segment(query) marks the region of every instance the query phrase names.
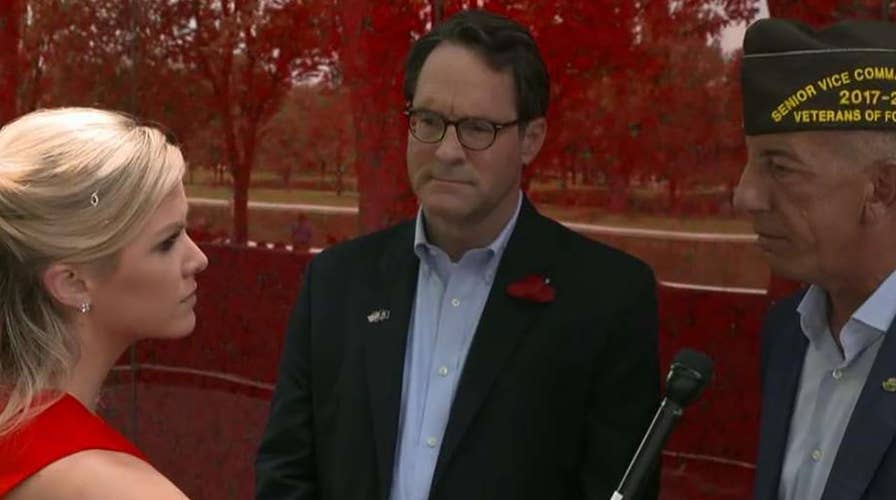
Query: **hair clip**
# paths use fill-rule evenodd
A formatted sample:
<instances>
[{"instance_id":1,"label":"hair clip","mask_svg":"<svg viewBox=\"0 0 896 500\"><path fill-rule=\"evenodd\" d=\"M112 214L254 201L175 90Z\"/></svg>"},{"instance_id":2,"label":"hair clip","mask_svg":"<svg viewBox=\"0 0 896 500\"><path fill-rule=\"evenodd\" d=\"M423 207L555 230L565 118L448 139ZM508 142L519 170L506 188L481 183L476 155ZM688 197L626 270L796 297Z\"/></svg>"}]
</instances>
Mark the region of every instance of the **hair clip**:
<instances>
[{"instance_id":1,"label":"hair clip","mask_svg":"<svg viewBox=\"0 0 896 500\"><path fill-rule=\"evenodd\" d=\"M99 202L98 192L94 191L91 195L90 198L90 202L91 206L95 207L98 206Z\"/></svg>"}]
</instances>

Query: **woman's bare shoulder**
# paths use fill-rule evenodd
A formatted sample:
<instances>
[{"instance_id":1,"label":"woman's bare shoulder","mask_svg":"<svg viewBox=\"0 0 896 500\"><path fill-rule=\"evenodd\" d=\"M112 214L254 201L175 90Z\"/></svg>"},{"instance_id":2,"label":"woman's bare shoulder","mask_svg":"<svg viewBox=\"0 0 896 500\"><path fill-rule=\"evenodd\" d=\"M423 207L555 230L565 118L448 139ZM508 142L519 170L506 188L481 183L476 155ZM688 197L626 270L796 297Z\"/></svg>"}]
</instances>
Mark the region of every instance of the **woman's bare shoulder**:
<instances>
[{"instance_id":1,"label":"woman's bare shoulder","mask_svg":"<svg viewBox=\"0 0 896 500\"><path fill-rule=\"evenodd\" d=\"M9 500L54 500L58 499L85 500L186 500L187 498L178 488L149 464L131 455L119 452L102 450L87 450L63 458L47 466L25 481L5 498Z\"/></svg>"}]
</instances>

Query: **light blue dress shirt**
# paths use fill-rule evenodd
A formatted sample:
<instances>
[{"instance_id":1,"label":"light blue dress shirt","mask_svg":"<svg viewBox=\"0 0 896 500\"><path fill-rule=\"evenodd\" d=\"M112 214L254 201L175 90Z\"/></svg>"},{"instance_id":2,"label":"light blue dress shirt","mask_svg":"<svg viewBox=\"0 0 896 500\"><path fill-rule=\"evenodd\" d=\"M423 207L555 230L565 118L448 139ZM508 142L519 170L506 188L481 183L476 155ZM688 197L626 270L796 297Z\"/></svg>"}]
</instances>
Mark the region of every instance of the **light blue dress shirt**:
<instances>
[{"instance_id":1,"label":"light blue dress shirt","mask_svg":"<svg viewBox=\"0 0 896 500\"><path fill-rule=\"evenodd\" d=\"M820 500L835 458L851 415L886 333L896 316L896 271L894 271L855 312L843 327L840 336L843 352L838 348L831 334L828 322L828 300L826 291L812 284L797 309L803 333L809 340L792 417L779 488L779 500Z\"/></svg>"},{"instance_id":2,"label":"light blue dress shirt","mask_svg":"<svg viewBox=\"0 0 896 500\"><path fill-rule=\"evenodd\" d=\"M515 212L496 239L486 247L468 251L455 263L446 253L429 242L425 233L423 211L417 213L414 250L420 261L415 299L410 324L404 368L403 386L395 464L390 500L424 500L428 498L432 479L458 382L478 323L493 282L495 273L518 217L522 199L520 195Z\"/></svg>"}]
</instances>

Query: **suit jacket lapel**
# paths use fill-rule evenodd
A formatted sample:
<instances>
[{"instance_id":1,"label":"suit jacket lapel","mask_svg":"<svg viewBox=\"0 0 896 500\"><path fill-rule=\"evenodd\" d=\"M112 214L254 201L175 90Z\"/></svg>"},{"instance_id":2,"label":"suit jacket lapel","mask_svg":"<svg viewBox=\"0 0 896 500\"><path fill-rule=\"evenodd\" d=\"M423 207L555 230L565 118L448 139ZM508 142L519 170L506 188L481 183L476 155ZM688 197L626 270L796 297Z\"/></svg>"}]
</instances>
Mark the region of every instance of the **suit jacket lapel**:
<instances>
[{"instance_id":1,"label":"suit jacket lapel","mask_svg":"<svg viewBox=\"0 0 896 500\"><path fill-rule=\"evenodd\" d=\"M384 319L373 317L363 319L360 333L364 346L366 371L381 491L381 498L387 498L393 475L395 447L399 422L405 354L409 322L416 287L419 261L413 251L413 224L406 224L389 244L380 263L381 276L378 285L386 291L385 297L371 294L370 303L363 306L365 314L388 310L389 317Z\"/></svg>"},{"instance_id":2,"label":"suit jacket lapel","mask_svg":"<svg viewBox=\"0 0 896 500\"><path fill-rule=\"evenodd\" d=\"M507 285L529 274L536 273L550 277L550 270L555 260L557 238L553 234L552 223L537 213L525 197L516 225L497 269L496 275L467 357L455 396L432 482L432 488L435 489L464 434L487 396L495 379L538 313L544 308L543 304L528 303L508 296L505 291Z\"/></svg>"},{"instance_id":3,"label":"suit jacket lapel","mask_svg":"<svg viewBox=\"0 0 896 500\"><path fill-rule=\"evenodd\" d=\"M778 490L791 419L794 408L796 395L808 342L800 327L798 314L794 311L785 324L780 325L781 332L770 332L778 341L770 347L768 365L762 397L762 411L760 427L760 436L755 485L757 500L772 500L778 498Z\"/></svg>"},{"instance_id":4,"label":"suit jacket lapel","mask_svg":"<svg viewBox=\"0 0 896 500\"><path fill-rule=\"evenodd\" d=\"M878 465L896 437L896 393L885 391L882 387L882 382L896 376L896 321L885 336L846 429L825 488L822 500L860 500L878 469Z\"/></svg>"}]
</instances>

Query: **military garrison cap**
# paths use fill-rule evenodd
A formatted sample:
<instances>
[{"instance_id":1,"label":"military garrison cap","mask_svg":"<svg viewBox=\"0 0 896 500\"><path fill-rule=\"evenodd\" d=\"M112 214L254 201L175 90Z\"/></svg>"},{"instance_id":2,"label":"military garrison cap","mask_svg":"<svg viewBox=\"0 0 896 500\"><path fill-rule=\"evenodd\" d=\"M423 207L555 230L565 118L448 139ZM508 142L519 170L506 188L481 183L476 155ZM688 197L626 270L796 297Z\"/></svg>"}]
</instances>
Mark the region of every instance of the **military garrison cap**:
<instances>
[{"instance_id":1,"label":"military garrison cap","mask_svg":"<svg viewBox=\"0 0 896 500\"><path fill-rule=\"evenodd\" d=\"M775 18L758 20L747 29L743 42L742 83L744 128L747 135L816 130L896 130L896 24L882 21L844 21L818 31L799 22Z\"/></svg>"}]
</instances>

